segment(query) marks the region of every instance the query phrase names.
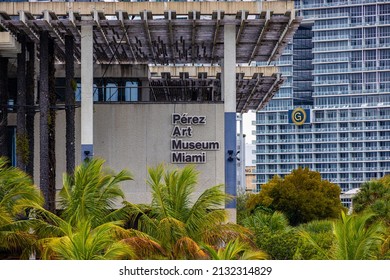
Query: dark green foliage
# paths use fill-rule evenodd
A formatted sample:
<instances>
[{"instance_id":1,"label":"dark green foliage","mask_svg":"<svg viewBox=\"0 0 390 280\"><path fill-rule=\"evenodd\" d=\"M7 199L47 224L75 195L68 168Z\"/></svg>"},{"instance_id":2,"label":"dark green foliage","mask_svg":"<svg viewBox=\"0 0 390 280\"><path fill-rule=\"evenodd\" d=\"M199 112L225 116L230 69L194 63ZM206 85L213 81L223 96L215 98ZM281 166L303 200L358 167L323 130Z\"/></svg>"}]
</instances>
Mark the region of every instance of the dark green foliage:
<instances>
[{"instance_id":1,"label":"dark green foliage","mask_svg":"<svg viewBox=\"0 0 390 280\"><path fill-rule=\"evenodd\" d=\"M280 260L284 260L293 259L298 243L299 238L294 227L289 226L287 218L281 212L275 212L271 214L263 211L256 211L256 212L244 220L244 225L254 232L256 245L262 250L268 253L271 259Z\"/></svg>"},{"instance_id":2,"label":"dark green foliage","mask_svg":"<svg viewBox=\"0 0 390 280\"><path fill-rule=\"evenodd\" d=\"M387 176L381 179L376 181L370 181L363 184L362 185L358 194L354 197L353 202L353 209L355 213L360 213L367 210L372 212L376 214L376 218L384 221L388 225L390 225L390 185Z\"/></svg>"},{"instance_id":3,"label":"dark green foliage","mask_svg":"<svg viewBox=\"0 0 390 280\"><path fill-rule=\"evenodd\" d=\"M312 171L306 168L304 169L300 168L295 170L284 178L277 178L272 180L263 186L263 190L251 201L255 201L258 205L251 205L253 209L261 205L284 213L292 225L297 225L314 220L332 218L337 218L342 208L340 197L340 188L336 185L328 181L321 179L320 173Z\"/></svg>"},{"instance_id":4,"label":"dark green foliage","mask_svg":"<svg viewBox=\"0 0 390 280\"><path fill-rule=\"evenodd\" d=\"M244 219L250 215L250 213L246 206L248 197L249 195L246 193L242 193L237 196L237 223L242 225Z\"/></svg>"},{"instance_id":5,"label":"dark green foliage","mask_svg":"<svg viewBox=\"0 0 390 280\"><path fill-rule=\"evenodd\" d=\"M332 222L332 231L333 241L330 247L325 247L322 239L318 236L318 232L314 233L307 230L300 230L299 233L304 244L310 244L314 250L313 252L316 259L349 260L370 260L383 258L383 251L385 243L386 230L381 222L373 221L373 214L369 213L364 213L357 215L347 215L343 212L341 212L341 217L338 219Z\"/></svg>"},{"instance_id":6,"label":"dark green foliage","mask_svg":"<svg viewBox=\"0 0 390 280\"><path fill-rule=\"evenodd\" d=\"M303 224L297 228L299 232L305 231L316 243L322 250L326 251L330 250L333 244L334 239L333 230L333 225L332 221L328 220L316 220L310 222L306 224ZM317 260L324 259L323 253L319 253L318 248L309 242L307 242L302 237L299 241L297 250L295 254L294 259L310 260Z\"/></svg>"}]
</instances>

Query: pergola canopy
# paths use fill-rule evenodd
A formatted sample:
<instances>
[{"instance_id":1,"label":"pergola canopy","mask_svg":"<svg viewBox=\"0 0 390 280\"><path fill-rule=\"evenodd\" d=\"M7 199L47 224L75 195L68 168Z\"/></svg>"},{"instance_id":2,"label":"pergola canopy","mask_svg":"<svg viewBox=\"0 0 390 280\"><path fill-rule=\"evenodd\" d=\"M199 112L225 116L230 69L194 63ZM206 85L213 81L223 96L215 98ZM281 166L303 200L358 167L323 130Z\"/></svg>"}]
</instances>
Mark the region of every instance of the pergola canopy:
<instances>
[{"instance_id":1,"label":"pergola canopy","mask_svg":"<svg viewBox=\"0 0 390 280\"><path fill-rule=\"evenodd\" d=\"M223 55L223 30L225 25L236 25L236 43L237 63L249 63L253 61L265 61L269 62L277 59L297 28L301 19L295 16L292 5L290 10L280 9L280 2L267 2L267 7L276 9L260 9L251 2L239 2L244 4L239 6L234 2L212 2L187 3L154 3L150 2L138 3L81 3L67 3L68 5L54 5L57 3L29 3L16 8L17 2L12 7L0 3L1 24L14 35L25 34L30 40L39 44L39 33L47 30L56 43L56 55L59 61L64 61L65 51L64 43L66 34L75 37L76 47L75 58L80 61L80 25L94 25L94 58L96 63L141 64L167 65L172 64L219 64ZM237 10L232 13L232 8L241 6L252 10ZM195 9L183 13L182 6ZM111 7L123 8L114 12ZM138 13L131 5L135 5L139 8ZM169 8L178 8L179 12Z\"/></svg>"},{"instance_id":2,"label":"pergola canopy","mask_svg":"<svg viewBox=\"0 0 390 280\"><path fill-rule=\"evenodd\" d=\"M107 3L97 2L87 3L83 2L17 3L0 3L0 31L9 32L13 36L5 36L5 43L0 42L0 55L15 56L16 52L9 52L9 46L15 44L11 37L17 38L19 34L27 36L27 40L35 42L39 53L40 36L41 32L47 31L55 43L55 55L58 63L65 63L65 36L72 36L75 43L74 56L77 63L81 62L81 25L93 25L93 55L94 63L103 65L112 64L126 65L145 64L159 66L172 66L149 79L149 85L155 101L173 102L178 101L214 101L223 100L221 92L221 70L212 67L221 65L224 55L224 28L228 25L236 25L236 63L247 64L256 61L271 63L279 57L297 29L302 18L295 16L293 1L255 2L167 2ZM271 72L258 68L255 73L252 68L250 75L244 74L250 70L236 72L236 83L237 87L236 102L237 113L261 109L272 97L279 88L283 80L274 68ZM185 65L192 65L196 71L196 75L191 75L189 69L183 71L178 76L176 68ZM199 66L209 66L208 70L199 70Z\"/></svg>"}]
</instances>

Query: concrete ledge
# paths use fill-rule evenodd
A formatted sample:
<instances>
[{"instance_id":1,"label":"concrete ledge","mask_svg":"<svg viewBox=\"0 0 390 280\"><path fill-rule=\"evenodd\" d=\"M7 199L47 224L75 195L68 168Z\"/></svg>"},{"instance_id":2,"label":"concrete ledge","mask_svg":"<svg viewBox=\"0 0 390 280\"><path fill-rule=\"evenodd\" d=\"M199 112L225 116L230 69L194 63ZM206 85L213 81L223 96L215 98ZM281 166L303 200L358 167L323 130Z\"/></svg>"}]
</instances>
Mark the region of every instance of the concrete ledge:
<instances>
[{"instance_id":1,"label":"concrete ledge","mask_svg":"<svg viewBox=\"0 0 390 280\"><path fill-rule=\"evenodd\" d=\"M164 11L173 10L178 14L183 14L187 15L189 11L201 11L201 14L212 14L213 11L222 10L227 14L236 14L238 11L245 10L252 14L259 14L263 11L270 10L277 14L283 14L287 11L294 11L294 1L268 1L264 2L258 1L244 2L240 1L238 2L0 2L0 10L10 15L17 15L20 10L28 11L34 15L41 15L43 10L49 10L54 12L58 15L65 15L70 9L83 15L91 15L91 11L95 10L104 12L107 15L115 15L116 11L122 10L131 15L139 15L140 12L146 10L150 11L154 14L164 14Z\"/></svg>"},{"instance_id":2,"label":"concrete ledge","mask_svg":"<svg viewBox=\"0 0 390 280\"><path fill-rule=\"evenodd\" d=\"M0 54L5 57L16 57L17 53L21 52L20 51L20 45L10 33L11 32L0 32Z\"/></svg>"},{"instance_id":3,"label":"concrete ledge","mask_svg":"<svg viewBox=\"0 0 390 280\"><path fill-rule=\"evenodd\" d=\"M188 72L190 77L198 77L198 73L207 73L207 77L216 77L218 73L221 73L222 71L220 66L149 66L149 70L153 78L153 73L155 73L159 76L164 72L169 72L174 77L179 77L181 72ZM279 72L278 67L274 66L263 66L259 67L247 66L236 66L236 73L244 73L244 77L248 78L252 78L256 74L260 73L264 76L271 76Z\"/></svg>"}]
</instances>

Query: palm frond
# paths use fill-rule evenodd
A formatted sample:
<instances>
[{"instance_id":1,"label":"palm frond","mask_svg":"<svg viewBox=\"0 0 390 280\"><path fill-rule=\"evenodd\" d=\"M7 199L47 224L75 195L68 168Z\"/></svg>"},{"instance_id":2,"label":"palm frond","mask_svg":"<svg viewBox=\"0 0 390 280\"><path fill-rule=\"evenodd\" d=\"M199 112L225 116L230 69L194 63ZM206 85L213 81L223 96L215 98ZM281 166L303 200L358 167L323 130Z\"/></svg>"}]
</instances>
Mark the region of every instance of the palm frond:
<instances>
[{"instance_id":1,"label":"palm frond","mask_svg":"<svg viewBox=\"0 0 390 280\"><path fill-rule=\"evenodd\" d=\"M195 241L188 237L183 237L176 241L172 250L174 255L175 259L178 259L203 260L208 258L207 254L202 250L201 246L198 245Z\"/></svg>"},{"instance_id":2,"label":"palm frond","mask_svg":"<svg viewBox=\"0 0 390 280\"><path fill-rule=\"evenodd\" d=\"M129 171L123 170L116 174L109 170L104 168L104 159L95 158L90 161L84 163L76 168L73 176L64 175L63 187L59 195L60 199L59 204L63 210L62 217L74 225L80 219L92 221L93 227L115 218L115 215L120 215L119 211L112 213L112 210L121 198L123 201L124 195L118 183L128 180L132 180L132 176Z\"/></svg>"},{"instance_id":3,"label":"palm frond","mask_svg":"<svg viewBox=\"0 0 390 280\"><path fill-rule=\"evenodd\" d=\"M139 236L135 236L121 240L125 243L131 247L135 255L134 259L162 259L166 258L166 252L162 246L151 237L146 235L143 235Z\"/></svg>"},{"instance_id":4,"label":"palm frond","mask_svg":"<svg viewBox=\"0 0 390 280\"><path fill-rule=\"evenodd\" d=\"M213 260L263 260L268 258L268 255L264 252L260 250L256 250L251 248L248 244L244 242L239 239L229 241L226 245L222 247L217 250L210 246L204 245L204 248L209 254Z\"/></svg>"},{"instance_id":5,"label":"palm frond","mask_svg":"<svg viewBox=\"0 0 390 280\"><path fill-rule=\"evenodd\" d=\"M237 224L229 223L224 224L217 224L203 231L202 234L203 237L202 240L204 243L219 247L229 242L229 241L238 239L250 244L254 245L253 241L253 233L248 229L244 227Z\"/></svg>"},{"instance_id":6,"label":"palm frond","mask_svg":"<svg viewBox=\"0 0 390 280\"><path fill-rule=\"evenodd\" d=\"M306 242L310 244L316 250L316 254L317 258L327 260L332 259L331 255L330 257L330 252L321 247L313 237L312 238L311 232L307 231L303 230L305 229L299 229L297 233L301 238L303 242Z\"/></svg>"},{"instance_id":7,"label":"palm frond","mask_svg":"<svg viewBox=\"0 0 390 280\"><path fill-rule=\"evenodd\" d=\"M370 224L370 220L374 215L371 213L364 213L360 215L354 215L348 216L343 212L340 219L334 223L334 232L337 242L337 246L334 251L334 256L336 259L347 260L360 260L375 259L380 251L380 247L384 240L384 235L385 233L383 225L379 222L374 222Z\"/></svg>"}]
</instances>

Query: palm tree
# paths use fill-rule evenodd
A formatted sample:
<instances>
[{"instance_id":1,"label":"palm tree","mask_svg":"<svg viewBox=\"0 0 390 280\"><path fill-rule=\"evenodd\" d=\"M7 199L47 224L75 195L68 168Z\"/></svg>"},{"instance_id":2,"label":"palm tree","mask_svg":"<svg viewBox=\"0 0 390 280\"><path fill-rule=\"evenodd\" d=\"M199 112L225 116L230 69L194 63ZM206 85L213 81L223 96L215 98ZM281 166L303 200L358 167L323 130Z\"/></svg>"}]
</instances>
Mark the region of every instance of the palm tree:
<instances>
[{"instance_id":1,"label":"palm tree","mask_svg":"<svg viewBox=\"0 0 390 280\"><path fill-rule=\"evenodd\" d=\"M60 236L44 238L39 241L39 244L42 250L41 254L43 259L72 260L103 260L126 259L130 259L134 258L134 253L130 246L121 241L120 232L126 231L118 223L112 222L108 222L94 228L91 227L91 222L83 220L75 227L64 221L59 222L58 230L61 232Z\"/></svg>"},{"instance_id":2,"label":"palm tree","mask_svg":"<svg viewBox=\"0 0 390 280\"><path fill-rule=\"evenodd\" d=\"M370 220L374 215L368 213L356 216L347 216L342 211L341 219L334 223L334 233L337 241L337 245L334 251L335 259L350 260L356 260L375 259L380 247L383 242L384 233L384 229L381 223L377 222L370 224Z\"/></svg>"},{"instance_id":3,"label":"palm tree","mask_svg":"<svg viewBox=\"0 0 390 280\"><path fill-rule=\"evenodd\" d=\"M136 229L146 235L149 240L159 244L167 259L191 259L206 258L207 256L202 250L199 244L207 244L219 247L233 239L240 238L244 240L249 240L249 231L241 226L227 223L227 212L222 208L227 198L220 185L212 187L206 190L193 202L193 194L197 181L198 173L193 166L187 166L182 169L166 170L161 164L154 168L149 168L149 178L147 182L152 189L152 205L136 205L128 202L127 205L131 215L130 221Z\"/></svg>"},{"instance_id":4,"label":"palm tree","mask_svg":"<svg viewBox=\"0 0 390 280\"><path fill-rule=\"evenodd\" d=\"M63 179L63 187L59 194L59 208L62 209L61 217L71 224L75 224L80 220L90 220L93 228L103 223L111 221L121 220L125 218L125 213L123 208L115 209L124 198L124 194L119 185L122 181L132 180L132 176L129 171L123 170L116 174L111 170L103 166L105 161L103 159L95 158L76 167L73 175L64 174Z\"/></svg>"},{"instance_id":5,"label":"palm tree","mask_svg":"<svg viewBox=\"0 0 390 280\"><path fill-rule=\"evenodd\" d=\"M388 176L381 178L383 179L372 181L366 182L362 185L358 194L354 197L353 202L353 208L356 213L360 213L364 211L369 211L375 213L375 219L383 221L385 224L390 225L390 186L388 183Z\"/></svg>"},{"instance_id":6,"label":"palm tree","mask_svg":"<svg viewBox=\"0 0 390 280\"><path fill-rule=\"evenodd\" d=\"M248 243L243 242L238 239L232 240L227 243L226 246L217 250L210 246L204 245L204 248L210 256L212 260L265 260L269 256L265 252L251 248Z\"/></svg>"},{"instance_id":7,"label":"palm tree","mask_svg":"<svg viewBox=\"0 0 390 280\"><path fill-rule=\"evenodd\" d=\"M373 180L374 181L369 181L362 184L360 188L359 193L354 197L353 202L354 211L358 213L368 208L372 205L378 200L390 196L390 187L385 185L381 181Z\"/></svg>"},{"instance_id":8,"label":"palm tree","mask_svg":"<svg viewBox=\"0 0 390 280\"><path fill-rule=\"evenodd\" d=\"M313 239L311 235L304 231L301 231L300 234L305 240L313 245L324 259L349 260L365 260L376 259L380 254L381 246L384 244L385 230L383 226L380 222L371 221L374 215L366 212L359 215L355 215L347 216L343 211L339 220L333 222L333 226L334 242L331 248L327 250L323 248Z\"/></svg>"},{"instance_id":9,"label":"palm tree","mask_svg":"<svg viewBox=\"0 0 390 280\"><path fill-rule=\"evenodd\" d=\"M35 235L29 231L33 225L33 221L28 220L28 212L30 207L35 204L38 205L43 205L43 198L38 189L33 184L29 176L22 171L16 168L8 166L8 162L4 157L0 157L0 251L4 258L13 257L11 258L20 257L27 258L32 250L32 246L35 241Z\"/></svg>"},{"instance_id":10,"label":"palm tree","mask_svg":"<svg viewBox=\"0 0 390 280\"><path fill-rule=\"evenodd\" d=\"M121 240L131 237L131 233L123 228L124 223L123 219L126 213L124 208L114 209L119 199L123 199L124 195L118 184L126 180L133 178L128 171L123 170L116 174L103 166L104 160L95 158L78 166L72 175L64 174L63 187L59 194L59 200L60 212L59 216L46 210L42 207L34 206L37 218L35 230L40 239L38 243L39 250L39 256L45 259L114 259L131 258L135 256L130 246Z\"/></svg>"}]
</instances>

